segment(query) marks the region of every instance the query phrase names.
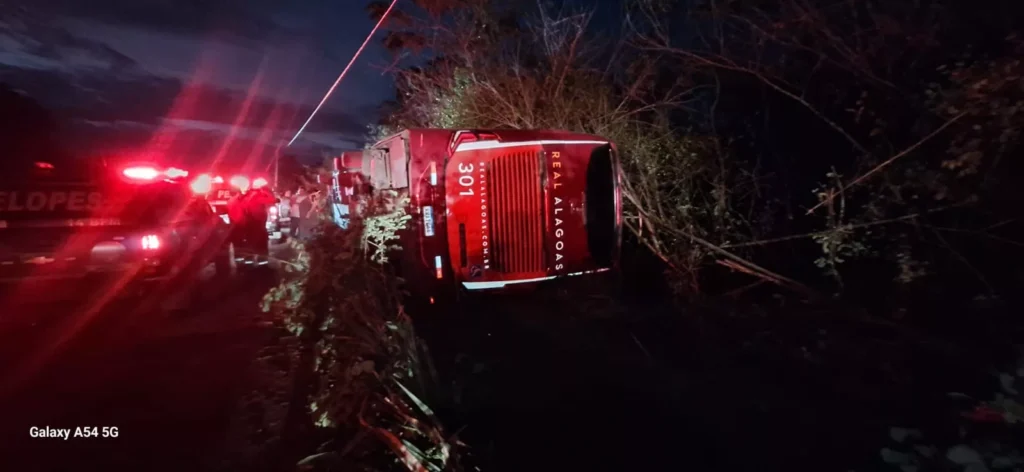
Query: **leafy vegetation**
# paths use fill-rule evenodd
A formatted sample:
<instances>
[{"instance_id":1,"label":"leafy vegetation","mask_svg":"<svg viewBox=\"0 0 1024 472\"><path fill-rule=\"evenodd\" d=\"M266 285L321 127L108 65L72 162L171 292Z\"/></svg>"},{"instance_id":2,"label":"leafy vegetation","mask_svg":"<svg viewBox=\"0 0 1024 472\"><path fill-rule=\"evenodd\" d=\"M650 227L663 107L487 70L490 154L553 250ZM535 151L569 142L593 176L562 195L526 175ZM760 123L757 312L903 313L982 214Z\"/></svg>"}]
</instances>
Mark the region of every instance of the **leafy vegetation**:
<instances>
[{"instance_id":1,"label":"leafy vegetation","mask_svg":"<svg viewBox=\"0 0 1024 472\"><path fill-rule=\"evenodd\" d=\"M288 277L265 296L263 309L291 335L290 354L292 365L289 409L281 427L280 466L287 468L289 462L311 470L394 470L425 471L458 470L456 444L446 435L432 409L420 398L430 398L433 389L430 361L424 344L417 338L400 302L396 279L383 264L399 229L408 218L404 205L383 205L372 204L367 218L354 221L347 231L325 222L308 242L291 241L293 253L286 263ZM319 448L307 448L312 440L322 443Z\"/></svg>"}]
</instances>

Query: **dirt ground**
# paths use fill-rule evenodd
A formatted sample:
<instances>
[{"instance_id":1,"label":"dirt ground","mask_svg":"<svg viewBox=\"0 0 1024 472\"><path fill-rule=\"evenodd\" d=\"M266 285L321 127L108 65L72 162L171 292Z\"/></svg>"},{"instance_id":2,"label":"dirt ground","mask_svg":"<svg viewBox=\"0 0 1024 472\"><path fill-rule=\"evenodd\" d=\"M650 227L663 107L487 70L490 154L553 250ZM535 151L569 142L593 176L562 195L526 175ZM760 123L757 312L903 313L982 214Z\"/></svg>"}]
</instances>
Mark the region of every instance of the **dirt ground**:
<instances>
[{"instance_id":1,"label":"dirt ground","mask_svg":"<svg viewBox=\"0 0 1024 472\"><path fill-rule=\"evenodd\" d=\"M250 363L268 334L257 305L273 278L244 275L221 286L207 286L212 296L191 312L163 314L131 302L113 302L94 312L80 299L18 307L5 306L0 331L0 356L4 360L0 373L0 439L0 469L33 471L84 470L200 470L201 461L217 451L238 396L247 389ZM32 438L31 428L117 428L117 437Z\"/></svg>"}]
</instances>

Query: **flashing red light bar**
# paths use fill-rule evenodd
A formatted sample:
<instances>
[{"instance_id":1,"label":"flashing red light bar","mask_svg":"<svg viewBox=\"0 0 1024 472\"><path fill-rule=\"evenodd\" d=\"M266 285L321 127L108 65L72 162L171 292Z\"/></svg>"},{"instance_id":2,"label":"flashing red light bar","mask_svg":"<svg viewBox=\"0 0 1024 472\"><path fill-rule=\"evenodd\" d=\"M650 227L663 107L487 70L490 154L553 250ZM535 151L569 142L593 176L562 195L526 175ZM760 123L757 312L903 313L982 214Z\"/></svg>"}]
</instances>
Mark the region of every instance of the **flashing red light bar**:
<instances>
[{"instance_id":1,"label":"flashing red light bar","mask_svg":"<svg viewBox=\"0 0 1024 472\"><path fill-rule=\"evenodd\" d=\"M131 167L125 168L122 172L125 177L138 180L153 180L162 175L160 171L153 167L141 166Z\"/></svg>"},{"instance_id":2,"label":"flashing red light bar","mask_svg":"<svg viewBox=\"0 0 1024 472\"><path fill-rule=\"evenodd\" d=\"M253 188L259 188L264 187L268 185L268 181L264 178L260 177L254 180L252 184Z\"/></svg>"},{"instance_id":3,"label":"flashing red light bar","mask_svg":"<svg viewBox=\"0 0 1024 472\"><path fill-rule=\"evenodd\" d=\"M174 168L170 168L163 170L150 166L133 166L123 169L122 173L125 177L136 180L144 180L149 181L161 178L173 179L187 176L188 172L182 169Z\"/></svg>"},{"instance_id":4,"label":"flashing red light bar","mask_svg":"<svg viewBox=\"0 0 1024 472\"><path fill-rule=\"evenodd\" d=\"M205 194L209 193L212 189L212 185L214 181L209 174L200 174L191 182L190 186L193 192L197 194Z\"/></svg>"},{"instance_id":5,"label":"flashing red light bar","mask_svg":"<svg viewBox=\"0 0 1024 472\"><path fill-rule=\"evenodd\" d=\"M186 177L189 175L188 171L181 169L172 167L167 169L164 173L168 178L175 178Z\"/></svg>"},{"instance_id":6,"label":"flashing red light bar","mask_svg":"<svg viewBox=\"0 0 1024 472\"><path fill-rule=\"evenodd\" d=\"M248 178L240 175L237 175L230 178L229 184L241 190L246 190L250 187L250 182Z\"/></svg>"}]
</instances>

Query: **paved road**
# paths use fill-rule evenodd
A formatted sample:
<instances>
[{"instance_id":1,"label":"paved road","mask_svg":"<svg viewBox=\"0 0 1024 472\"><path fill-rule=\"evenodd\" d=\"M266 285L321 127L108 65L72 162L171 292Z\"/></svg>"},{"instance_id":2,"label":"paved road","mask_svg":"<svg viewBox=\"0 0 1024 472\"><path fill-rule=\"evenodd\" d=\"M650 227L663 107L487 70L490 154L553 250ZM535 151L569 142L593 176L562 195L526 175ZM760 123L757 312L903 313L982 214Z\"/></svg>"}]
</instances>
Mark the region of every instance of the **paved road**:
<instances>
[{"instance_id":1,"label":"paved road","mask_svg":"<svg viewBox=\"0 0 1024 472\"><path fill-rule=\"evenodd\" d=\"M0 470L202 470L200 460L219 447L239 396L247 391L249 366L270 332L261 321L258 302L272 282L272 276L244 276L220 285L206 285L213 296L192 312L166 315L125 302L109 303L105 309L92 312L81 298L33 306L3 306L0 324ZM117 438L42 439L29 437L32 426L58 428L94 427L117 427Z\"/></svg>"}]
</instances>

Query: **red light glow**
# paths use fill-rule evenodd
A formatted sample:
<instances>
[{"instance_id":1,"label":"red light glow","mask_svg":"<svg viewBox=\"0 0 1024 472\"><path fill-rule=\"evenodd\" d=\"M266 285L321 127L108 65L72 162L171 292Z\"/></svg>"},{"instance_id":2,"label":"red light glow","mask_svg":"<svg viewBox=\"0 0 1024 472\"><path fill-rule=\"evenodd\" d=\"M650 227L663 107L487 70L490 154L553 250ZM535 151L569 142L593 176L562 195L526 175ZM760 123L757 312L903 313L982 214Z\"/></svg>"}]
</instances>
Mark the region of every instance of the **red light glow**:
<instances>
[{"instance_id":1,"label":"red light glow","mask_svg":"<svg viewBox=\"0 0 1024 472\"><path fill-rule=\"evenodd\" d=\"M185 170L171 167L173 168L169 168L165 171L165 175L169 178L173 178L186 177L189 175L189 172Z\"/></svg>"},{"instance_id":2,"label":"red light glow","mask_svg":"<svg viewBox=\"0 0 1024 472\"><path fill-rule=\"evenodd\" d=\"M268 185L268 181L264 178L260 177L255 179L252 184L253 188L260 188L264 187Z\"/></svg>"},{"instance_id":3,"label":"red light glow","mask_svg":"<svg viewBox=\"0 0 1024 472\"><path fill-rule=\"evenodd\" d=\"M146 235L141 238L141 246L143 250L151 251L158 250L161 245L161 241L157 235L149 234L151 235Z\"/></svg>"},{"instance_id":4,"label":"red light glow","mask_svg":"<svg viewBox=\"0 0 1024 472\"><path fill-rule=\"evenodd\" d=\"M193 192L197 194L206 194L210 192L212 188L213 180L209 174L201 174L194 179L190 185Z\"/></svg>"},{"instance_id":5,"label":"red light glow","mask_svg":"<svg viewBox=\"0 0 1024 472\"><path fill-rule=\"evenodd\" d=\"M231 177L230 182L231 186L235 187L241 190L248 190L250 183L249 179L247 177L239 175Z\"/></svg>"},{"instance_id":6,"label":"red light glow","mask_svg":"<svg viewBox=\"0 0 1024 472\"><path fill-rule=\"evenodd\" d=\"M129 167L122 171L124 176L131 179L142 180L153 180L160 176L162 173L153 167Z\"/></svg>"}]
</instances>

